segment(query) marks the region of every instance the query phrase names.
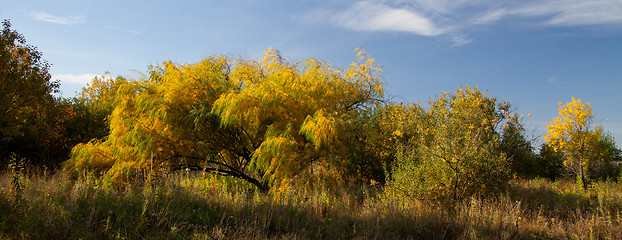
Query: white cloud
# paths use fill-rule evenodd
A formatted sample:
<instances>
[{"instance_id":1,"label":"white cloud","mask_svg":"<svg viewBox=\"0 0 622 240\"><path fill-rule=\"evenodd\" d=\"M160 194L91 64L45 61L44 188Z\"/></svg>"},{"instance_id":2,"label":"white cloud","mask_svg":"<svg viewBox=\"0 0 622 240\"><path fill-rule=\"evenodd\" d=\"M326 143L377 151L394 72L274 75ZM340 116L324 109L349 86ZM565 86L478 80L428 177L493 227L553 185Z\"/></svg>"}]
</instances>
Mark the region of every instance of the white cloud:
<instances>
[{"instance_id":1,"label":"white cloud","mask_svg":"<svg viewBox=\"0 0 622 240\"><path fill-rule=\"evenodd\" d=\"M513 13L517 15L526 16L541 16L548 17L548 20L543 23L547 25L562 25L567 26L588 25L611 24L622 24L622 1L618 0L591 0L587 1L583 0L552 0L550 1L542 1L516 9Z\"/></svg>"},{"instance_id":2,"label":"white cloud","mask_svg":"<svg viewBox=\"0 0 622 240\"><path fill-rule=\"evenodd\" d=\"M108 29L116 31L123 31L128 33L137 34L142 34L142 32L136 30L128 29L123 29L119 27L108 25L104 25L105 28Z\"/></svg>"},{"instance_id":3,"label":"white cloud","mask_svg":"<svg viewBox=\"0 0 622 240\"><path fill-rule=\"evenodd\" d=\"M454 18L454 16L464 16L471 19L470 23L477 24L493 23L507 16L536 17L544 17L545 21L541 24L550 25L562 25L569 26L586 25L609 24L618 24L622 23L622 1L618 0L536 0L514 1L472 0L413 0L411 5L417 7L429 15L439 15L447 19ZM387 2L401 3L405 3L405 1L390 0Z\"/></svg>"},{"instance_id":4,"label":"white cloud","mask_svg":"<svg viewBox=\"0 0 622 240\"><path fill-rule=\"evenodd\" d=\"M452 47L459 47L470 43L474 40L468 38L464 35L463 35L452 36L451 41L453 42Z\"/></svg>"},{"instance_id":5,"label":"white cloud","mask_svg":"<svg viewBox=\"0 0 622 240\"><path fill-rule=\"evenodd\" d=\"M124 31L130 33L135 34L142 34L142 32L135 30L127 29Z\"/></svg>"},{"instance_id":6,"label":"white cloud","mask_svg":"<svg viewBox=\"0 0 622 240\"><path fill-rule=\"evenodd\" d=\"M86 17L82 15L79 15L63 17L55 16L45 12L32 12L31 11L30 16L37 20L47 22L66 25L80 24L86 22Z\"/></svg>"},{"instance_id":7,"label":"white cloud","mask_svg":"<svg viewBox=\"0 0 622 240\"><path fill-rule=\"evenodd\" d=\"M384 31L409 32L426 36L434 36L442 34L444 30L437 28L433 22L422 15L410 10L397 8L393 8L377 3L364 1L356 3L346 10L336 14L331 18L333 22L340 26L354 30L365 31Z\"/></svg>"},{"instance_id":8,"label":"white cloud","mask_svg":"<svg viewBox=\"0 0 622 240\"><path fill-rule=\"evenodd\" d=\"M473 24L487 24L495 22L501 19L507 15L508 15L508 11L505 9L497 9L485 13L479 16L474 18L471 22Z\"/></svg>"},{"instance_id":9,"label":"white cloud","mask_svg":"<svg viewBox=\"0 0 622 240\"><path fill-rule=\"evenodd\" d=\"M114 30L116 31L120 30L122 30L118 27L111 26L106 24L106 25L103 26L107 29Z\"/></svg>"},{"instance_id":10,"label":"white cloud","mask_svg":"<svg viewBox=\"0 0 622 240\"><path fill-rule=\"evenodd\" d=\"M449 35L455 46L460 46L471 42L464 33L476 25L487 24L494 24L507 17L514 17L513 21L526 20L524 26L532 25L536 27L603 25L611 25L622 24L622 0L535 0L513 1L479 0L364 0L348 5L344 8L326 9L316 9L309 12L302 19L310 23L329 22L341 27L357 31L379 31L406 32L418 35L429 36Z\"/></svg>"},{"instance_id":11,"label":"white cloud","mask_svg":"<svg viewBox=\"0 0 622 240\"><path fill-rule=\"evenodd\" d=\"M94 76L95 77L99 75L89 73L85 73L83 74L53 74L52 79L57 80L57 79L61 81L61 84L78 84L85 85L89 83L93 80Z\"/></svg>"},{"instance_id":12,"label":"white cloud","mask_svg":"<svg viewBox=\"0 0 622 240\"><path fill-rule=\"evenodd\" d=\"M500 5L499 2L501 1L493 0L414 0L415 3L423 8L427 12L433 12L439 14L448 15L452 15L464 9L470 8L473 9L478 9L480 11L495 7Z\"/></svg>"}]
</instances>

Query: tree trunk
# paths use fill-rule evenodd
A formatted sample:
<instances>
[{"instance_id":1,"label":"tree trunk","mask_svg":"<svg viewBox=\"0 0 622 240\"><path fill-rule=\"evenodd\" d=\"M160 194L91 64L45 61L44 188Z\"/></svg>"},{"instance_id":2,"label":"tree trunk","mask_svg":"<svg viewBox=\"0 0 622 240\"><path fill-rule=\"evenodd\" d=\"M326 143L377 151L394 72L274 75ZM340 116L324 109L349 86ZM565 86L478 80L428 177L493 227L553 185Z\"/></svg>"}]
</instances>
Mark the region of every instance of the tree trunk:
<instances>
[{"instance_id":1,"label":"tree trunk","mask_svg":"<svg viewBox=\"0 0 622 240\"><path fill-rule=\"evenodd\" d=\"M587 184L585 179L584 170L582 166L580 166L580 178L582 186L582 187L584 191L587 190Z\"/></svg>"},{"instance_id":2,"label":"tree trunk","mask_svg":"<svg viewBox=\"0 0 622 240\"><path fill-rule=\"evenodd\" d=\"M222 164L223 168L214 167L206 168L201 168L200 166L194 165L190 166L191 165L179 166L171 169L174 171L185 169L193 171L198 171L209 172L223 176L227 176L236 178L241 179L256 186L259 191L263 193L267 193L270 190L268 184L267 184L240 171L234 168Z\"/></svg>"},{"instance_id":3,"label":"tree trunk","mask_svg":"<svg viewBox=\"0 0 622 240\"><path fill-rule=\"evenodd\" d=\"M269 190L269 186L268 188L267 184L263 183L260 181L256 179L248 177L241 178L252 184L256 186L258 190L262 193L267 193Z\"/></svg>"}]
</instances>

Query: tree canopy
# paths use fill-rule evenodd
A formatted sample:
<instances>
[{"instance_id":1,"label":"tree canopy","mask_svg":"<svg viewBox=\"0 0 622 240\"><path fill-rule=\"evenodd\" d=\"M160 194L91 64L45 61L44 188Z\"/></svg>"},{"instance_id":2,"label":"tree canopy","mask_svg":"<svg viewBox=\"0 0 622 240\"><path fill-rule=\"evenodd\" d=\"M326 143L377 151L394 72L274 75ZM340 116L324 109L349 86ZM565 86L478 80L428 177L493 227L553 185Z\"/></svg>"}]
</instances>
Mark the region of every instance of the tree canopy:
<instances>
[{"instance_id":1,"label":"tree canopy","mask_svg":"<svg viewBox=\"0 0 622 240\"><path fill-rule=\"evenodd\" d=\"M194 64L180 64L167 61L149 68L147 73L138 79L119 77L97 76L72 99L54 97L60 83L50 80L49 65L34 46L27 45L22 35L11 29L10 22L4 21L0 41L0 161L26 159L27 163L55 167L61 160L64 172L77 176L95 176L108 186L123 190L129 184L144 182L173 170L200 171L241 179L262 192L273 190L280 194L295 182L312 183L318 182L370 184L387 183L387 193L451 204L473 195L489 194L502 189L511 177L542 177L556 178L565 174L575 177L584 190L591 179L606 179L619 175L621 168L611 163L622 161L622 151L618 149L612 136L592 124L592 107L574 98L566 104L559 103L559 116L550 121L539 154L534 153L531 141L526 137L521 115L514 113L509 103L501 101L476 87L465 86L429 100L427 104L394 102L384 98L381 68L361 49L357 49L355 61L344 69L316 59L290 61L275 49L269 49L257 60L223 56L211 56Z\"/></svg>"},{"instance_id":2,"label":"tree canopy","mask_svg":"<svg viewBox=\"0 0 622 240\"><path fill-rule=\"evenodd\" d=\"M346 69L335 68L326 63L313 59L290 63L277 50L268 49L262 61L256 61L218 56L208 58L198 63L179 65L169 62L151 68L149 78L121 84L116 93L115 108L110 117L110 134L107 139L78 145L73 150L71 159L65 164L65 169L79 172L87 170L103 173L108 181L114 185L119 185L140 171L178 168L194 168L243 179L266 191L271 184L296 176L300 172L337 166L336 162L347 161L342 156L347 146L348 127L360 113L382 98L382 85L378 68L373 60L360 51L356 62Z\"/></svg>"},{"instance_id":3,"label":"tree canopy","mask_svg":"<svg viewBox=\"0 0 622 240\"><path fill-rule=\"evenodd\" d=\"M583 104L580 99L576 99L573 97L570 102L564 105L560 100L558 111L560 115L547 123L547 132L544 136L544 140L548 144L556 151L561 152L564 156L563 164L572 174L577 176L577 181L584 190L587 189L589 168L593 165L599 162L605 161L609 162L616 158L615 155L616 152L615 143L612 138L606 136L603 132L602 128L593 126L592 120L593 116L591 107L589 103Z\"/></svg>"},{"instance_id":4,"label":"tree canopy","mask_svg":"<svg viewBox=\"0 0 622 240\"><path fill-rule=\"evenodd\" d=\"M70 148L71 142L64 138L64 124L74 113L69 105L63 105L61 100L51 95L58 91L59 85L58 81L52 81L48 71L50 65L42 58L42 54L33 46L27 44L24 36L12 29L9 21L5 19L0 36L0 159L4 160L13 154L26 158L31 162L47 164L51 159L66 158L64 150Z\"/></svg>"},{"instance_id":5,"label":"tree canopy","mask_svg":"<svg viewBox=\"0 0 622 240\"><path fill-rule=\"evenodd\" d=\"M415 140L399 147L393 175L393 187L402 193L422 199L428 199L443 203L451 203L471 195L492 192L503 186L509 178L508 158L500 147L502 131L510 125L517 124L518 116L510 111L510 105L479 91L477 87L473 88L466 86L453 93L445 93L429 102L429 107L426 111L422 111L417 115ZM403 133L395 132L398 136Z\"/></svg>"},{"instance_id":6,"label":"tree canopy","mask_svg":"<svg viewBox=\"0 0 622 240\"><path fill-rule=\"evenodd\" d=\"M3 23L3 28L0 37L0 140L6 141L24 134L24 127L34 120L35 117L43 111L47 104L51 103L53 100L51 93L58 91L58 82L51 81L51 76L48 72L49 64L41 58L41 53L37 51L35 47L26 44L25 38L17 32L11 29L11 23L6 19Z\"/></svg>"}]
</instances>

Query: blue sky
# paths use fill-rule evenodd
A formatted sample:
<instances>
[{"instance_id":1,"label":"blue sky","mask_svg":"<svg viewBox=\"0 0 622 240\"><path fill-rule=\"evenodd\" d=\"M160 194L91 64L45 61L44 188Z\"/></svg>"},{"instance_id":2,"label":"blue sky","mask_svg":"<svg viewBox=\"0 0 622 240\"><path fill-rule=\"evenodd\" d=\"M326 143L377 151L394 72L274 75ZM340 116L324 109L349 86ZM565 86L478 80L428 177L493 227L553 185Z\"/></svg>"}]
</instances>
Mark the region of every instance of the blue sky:
<instances>
[{"instance_id":1,"label":"blue sky","mask_svg":"<svg viewBox=\"0 0 622 240\"><path fill-rule=\"evenodd\" d=\"M36 46L50 64L54 79L62 80L62 96L71 97L94 76L108 72L113 76L138 77L137 72L145 72L148 65L168 60L179 63L196 62L208 56L219 54L255 59L267 48L276 48L291 61L315 58L346 68L355 58L354 48L361 47L383 67L386 95L397 101L426 101L445 91L453 91L466 84L488 91L491 95L512 103L519 113L532 116L524 121L531 135L541 140L547 122L557 115L558 101L567 102L573 97L592 104L595 125L601 125L622 144L622 0L532 0L510 1L484 0L373 0L365 1L325 0L312 1L290 0L259 1L245 0L217 1L62 1L0 0L0 19L10 19L14 29L25 36L29 44Z\"/></svg>"}]
</instances>

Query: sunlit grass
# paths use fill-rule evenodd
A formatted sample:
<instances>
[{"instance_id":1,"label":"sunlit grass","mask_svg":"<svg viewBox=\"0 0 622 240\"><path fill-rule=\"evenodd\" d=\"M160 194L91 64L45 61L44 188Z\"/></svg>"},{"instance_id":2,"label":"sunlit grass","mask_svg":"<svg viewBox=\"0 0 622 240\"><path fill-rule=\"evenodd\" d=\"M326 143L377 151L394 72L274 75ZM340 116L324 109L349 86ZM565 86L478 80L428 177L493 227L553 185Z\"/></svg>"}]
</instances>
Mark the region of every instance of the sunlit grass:
<instances>
[{"instance_id":1,"label":"sunlit grass","mask_svg":"<svg viewBox=\"0 0 622 240\"><path fill-rule=\"evenodd\" d=\"M104 188L95 178L71 180L61 175L42 176L44 175L21 176L22 192L16 193L13 187L11 172L0 176L0 238L65 239L69 238L102 239L114 238L183 239L400 239L406 238L433 239L588 239L616 239L622 236L622 184L608 182L596 183L585 193L570 182L552 182L542 179L513 181L506 193L495 196L469 198L452 207L440 207L421 201L407 199L393 194L378 186L291 185L285 192L264 194L249 190L249 186L244 182L207 175L171 174L156 181L128 187L122 192Z\"/></svg>"}]
</instances>

